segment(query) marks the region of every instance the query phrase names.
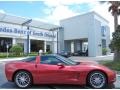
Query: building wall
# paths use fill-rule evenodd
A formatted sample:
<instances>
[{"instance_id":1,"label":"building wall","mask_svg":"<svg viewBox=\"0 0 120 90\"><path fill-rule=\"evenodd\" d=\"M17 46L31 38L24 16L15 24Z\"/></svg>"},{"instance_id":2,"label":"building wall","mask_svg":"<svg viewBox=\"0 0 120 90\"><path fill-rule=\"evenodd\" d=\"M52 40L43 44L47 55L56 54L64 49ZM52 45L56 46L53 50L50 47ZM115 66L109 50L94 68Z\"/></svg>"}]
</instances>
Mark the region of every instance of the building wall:
<instances>
[{"instance_id":1,"label":"building wall","mask_svg":"<svg viewBox=\"0 0 120 90\"><path fill-rule=\"evenodd\" d=\"M95 44L96 46L95 50L96 48L95 52L96 52L94 56L98 56L102 55L102 39L105 39L106 41L106 48L108 49L108 53L110 53L109 45L110 41L110 32L109 25L108 21L107 21L96 13L92 13L94 14L94 24L95 36L95 40L96 44ZM105 29L105 36L102 36L102 27L105 27L106 31Z\"/></svg>"},{"instance_id":2,"label":"building wall","mask_svg":"<svg viewBox=\"0 0 120 90\"><path fill-rule=\"evenodd\" d=\"M60 53L63 49L64 51L64 28L63 27L59 29L58 34L58 53Z\"/></svg>"},{"instance_id":3,"label":"building wall","mask_svg":"<svg viewBox=\"0 0 120 90\"><path fill-rule=\"evenodd\" d=\"M67 41L70 40L68 41L73 41L75 42L74 45L76 51L76 40L82 40L84 41L85 39L88 40L88 55L91 56L101 56L102 54L102 39L105 38L106 40L106 45L108 50L110 51L109 47L108 46L110 42L110 33L109 28L108 21L106 20L102 17L96 13L95 12L91 12L86 14L80 15L66 19L61 21L60 23L63 28L64 26L64 35L65 45L65 49L70 50L70 45L68 45L68 44L72 43ZM104 37L102 37L101 30L101 28L102 26L106 27L106 36Z\"/></svg>"},{"instance_id":4,"label":"building wall","mask_svg":"<svg viewBox=\"0 0 120 90\"><path fill-rule=\"evenodd\" d=\"M91 18L91 14L84 14L86 15L81 15L70 18L60 21L60 24L63 28L64 26L64 40L78 39L83 38L88 38L88 33L89 29L91 29L93 28L89 26L91 26L91 21L92 23Z\"/></svg>"}]
</instances>

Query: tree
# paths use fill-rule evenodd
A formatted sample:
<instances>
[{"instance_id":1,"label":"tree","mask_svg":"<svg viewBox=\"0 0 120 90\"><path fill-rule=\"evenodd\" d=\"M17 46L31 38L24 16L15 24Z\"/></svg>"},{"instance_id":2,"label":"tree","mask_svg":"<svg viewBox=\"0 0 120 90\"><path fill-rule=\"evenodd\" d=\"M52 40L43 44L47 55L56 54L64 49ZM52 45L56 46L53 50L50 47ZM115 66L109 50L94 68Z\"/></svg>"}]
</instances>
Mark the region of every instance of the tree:
<instances>
[{"instance_id":1,"label":"tree","mask_svg":"<svg viewBox=\"0 0 120 90\"><path fill-rule=\"evenodd\" d=\"M19 56L21 56L19 55L23 52L23 48L19 45L15 45L10 48L10 53L11 51L14 55Z\"/></svg>"},{"instance_id":2,"label":"tree","mask_svg":"<svg viewBox=\"0 0 120 90\"><path fill-rule=\"evenodd\" d=\"M110 4L111 2L111 6L109 8L109 12L111 12L114 17L114 28L115 32L113 34L113 39L110 46L112 46L114 51L114 61L120 60L120 58L118 57L120 57L119 53L120 55L119 50L117 46L119 43L118 39L119 35L118 33L120 30L118 26L118 15L120 15L120 7L119 9L120 5L120 1L109 1ZM118 44L117 45L117 43L118 43Z\"/></svg>"},{"instance_id":3,"label":"tree","mask_svg":"<svg viewBox=\"0 0 120 90\"><path fill-rule=\"evenodd\" d=\"M115 62L116 61L120 60L120 26L119 24L116 30L113 34L112 36L113 38L110 45L109 45L112 50L117 52L115 53L114 58Z\"/></svg>"},{"instance_id":4,"label":"tree","mask_svg":"<svg viewBox=\"0 0 120 90\"><path fill-rule=\"evenodd\" d=\"M114 36L115 33L116 36L119 29L120 31L120 29L117 28L119 28L118 25L118 17L120 14L120 7L119 9L120 5L120 1L100 1L101 4L107 2L111 4L111 5L108 10L110 13L111 11L112 16L113 14L114 20L114 31L115 31L113 34L114 40L113 39L110 45L109 44L110 48L114 51L114 61L117 61L119 59L120 61L120 58L117 57L119 57L119 53L117 48L116 47L115 42L114 44L115 39L117 44L118 42L116 41L118 40L114 38L118 38ZM116 30L117 30L118 31L116 31ZM115 47L114 48L114 46L115 46Z\"/></svg>"},{"instance_id":5,"label":"tree","mask_svg":"<svg viewBox=\"0 0 120 90\"><path fill-rule=\"evenodd\" d=\"M111 5L108 10L110 13L111 11L111 13L114 17L114 28L116 31L118 24L118 15L120 15L120 7L119 9L120 5L120 1L110 1L108 2L112 4Z\"/></svg>"}]
</instances>

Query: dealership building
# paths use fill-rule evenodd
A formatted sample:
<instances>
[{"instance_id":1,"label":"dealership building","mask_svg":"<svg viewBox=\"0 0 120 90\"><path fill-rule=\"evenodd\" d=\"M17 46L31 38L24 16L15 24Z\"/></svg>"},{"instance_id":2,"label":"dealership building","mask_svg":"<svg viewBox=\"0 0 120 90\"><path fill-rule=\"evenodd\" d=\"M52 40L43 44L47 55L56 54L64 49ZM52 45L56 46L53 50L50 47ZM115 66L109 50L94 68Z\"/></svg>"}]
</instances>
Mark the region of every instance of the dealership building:
<instances>
[{"instance_id":1,"label":"dealership building","mask_svg":"<svg viewBox=\"0 0 120 90\"><path fill-rule=\"evenodd\" d=\"M8 46L9 50L10 49L12 45L18 44L22 46L24 50L24 53L27 53L27 51L30 53L31 52L37 52L41 49L45 52L52 51L53 53L57 53L58 46L57 43L58 42L57 39L58 38L57 33L59 30L59 28L61 32L62 30L63 32L62 28L56 25L48 24L49 23L44 23L39 21L33 20L30 22L28 22L32 19L20 17L12 15L8 15L6 14L0 13L0 52L6 52ZM61 37L61 40L59 40L61 43L65 41L64 40L63 41ZM28 34L29 36L29 43L28 40ZM29 50L28 51L27 48L28 46L29 48ZM62 32L58 33L60 34ZM29 30L28 28L29 26ZM25 23L26 22L28 23Z\"/></svg>"},{"instance_id":2,"label":"dealership building","mask_svg":"<svg viewBox=\"0 0 120 90\"><path fill-rule=\"evenodd\" d=\"M54 53L58 53L62 51L63 50L68 51L72 53L79 51L85 52L88 51L88 56L101 56L102 54L103 48L106 48L107 50L107 54L111 53L110 52L109 46L110 40L110 32L108 24L108 21L96 13L94 12L91 12L73 17L63 20L60 21L60 25L59 26L57 25L41 22L36 20L32 20L29 18L25 18L17 16L7 14L3 13L0 13L0 52L6 52L7 48L9 49L13 46L12 45L18 44L22 46L24 50L24 53L31 52L37 52L41 49L45 52L51 51Z\"/></svg>"}]
</instances>

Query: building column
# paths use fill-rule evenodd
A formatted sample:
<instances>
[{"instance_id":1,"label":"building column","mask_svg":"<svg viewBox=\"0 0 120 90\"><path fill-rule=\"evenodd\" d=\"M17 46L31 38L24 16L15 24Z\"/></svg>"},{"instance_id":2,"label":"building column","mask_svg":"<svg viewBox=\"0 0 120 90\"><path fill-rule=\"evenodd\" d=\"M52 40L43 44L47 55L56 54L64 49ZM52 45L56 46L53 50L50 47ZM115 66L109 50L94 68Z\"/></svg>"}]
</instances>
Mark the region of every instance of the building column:
<instances>
[{"instance_id":1,"label":"building column","mask_svg":"<svg viewBox=\"0 0 120 90\"><path fill-rule=\"evenodd\" d=\"M63 50L65 50L64 45L64 28L62 27L60 27L57 32L58 32L58 46L57 44L58 48L58 53L59 53Z\"/></svg>"},{"instance_id":2,"label":"building column","mask_svg":"<svg viewBox=\"0 0 120 90\"><path fill-rule=\"evenodd\" d=\"M74 53L74 41L71 41L71 53Z\"/></svg>"},{"instance_id":3,"label":"building column","mask_svg":"<svg viewBox=\"0 0 120 90\"><path fill-rule=\"evenodd\" d=\"M25 38L24 43L24 53L27 53L27 40ZM29 40L29 54L31 51L31 40Z\"/></svg>"},{"instance_id":4,"label":"building column","mask_svg":"<svg viewBox=\"0 0 120 90\"><path fill-rule=\"evenodd\" d=\"M15 45L16 43L16 38L12 38L12 45Z\"/></svg>"},{"instance_id":5,"label":"building column","mask_svg":"<svg viewBox=\"0 0 120 90\"><path fill-rule=\"evenodd\" d=\"M46 53L46 41L44 41L44 53Z\"/></svg>"},{"instance_id":6,"label":"building column","mask_svg":"<svg viewBox=\"0 0 120 90\"><path fill-rule=\"evenodd\" d=\"M83 43L81 39L80 41L80 51L82 51L82 43Z\"/></svg>"},{"instance_id":7,"label":"building column","mask_svg":"<svg viewBox=\"0 0 120 90\"><path fill-rule=\"evenodd\" d=\"M54 42L54 49L53 53L57 53L57 42Z\"/></svg>"},{"instance_id":8,"label":"building column","mask_svg":"<svg viewBox=\"0 0 120 90\"><path fill-rule=\"evenodd\" d=\"M31 40L29 38L29 54L31 51Z\"/></svg>"},{"instance_id":9,"label":"building column","mask_svg":"<svg viewBox=\"0 0 120 90\"><path fill-rule=\"evenodd\" d=\"M101 22L97 20L93 20L94 22L93 27L92 25L90 31L89 29L89 33L88 36L89 34L88 39L88 55L92 57L101 56L102 54L101 40Z\"/></svg>"}]
</instances>

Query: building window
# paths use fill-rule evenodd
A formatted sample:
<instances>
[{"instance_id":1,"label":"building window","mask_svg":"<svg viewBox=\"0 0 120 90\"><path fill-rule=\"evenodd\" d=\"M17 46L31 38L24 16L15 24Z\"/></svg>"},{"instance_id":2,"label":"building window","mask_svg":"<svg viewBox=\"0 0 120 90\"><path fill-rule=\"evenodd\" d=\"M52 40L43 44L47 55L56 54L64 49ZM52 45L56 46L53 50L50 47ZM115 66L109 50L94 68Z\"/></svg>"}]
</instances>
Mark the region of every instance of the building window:
<instances>
[{"instance_id":1,"label":"building window","mask_svg":"<svg viewBox=\"0 0 120 90\"><path fill-rule=\"evenodd\" d=\"M6 52L7 50L7 44L9 46L8 49L9 50L11 48L12 44L12 38L8 38L0 37L0 52Z\"/></svg>"},{"instance_id":2,"label":"building window","mask_svg":"<svg viewBox=\"0 0 120 90\"><path fill-rule=\"evenodd\" d=\"M105 26L101 26L101 33L104 38L106 34L106 27Z\"/></svg>"},{"instance_id":3,"label":"building window","mask_svg":"<svg viewBox=\"0 0 120 90\"><path fill-rule=\"evenodd\" d=\"M102 39L102 48L106 48L106 40L104 39Z\"/></svg>"},{"instance_id":4,"label":"building window","mask_svg":"<svg viewBox=\"0 0 120 90\"><path fill-rule=\"evenodd\" d=\"M50 45L46 45L46 52L49 52L50 50Z\"/></svg>"}]
</instances>

